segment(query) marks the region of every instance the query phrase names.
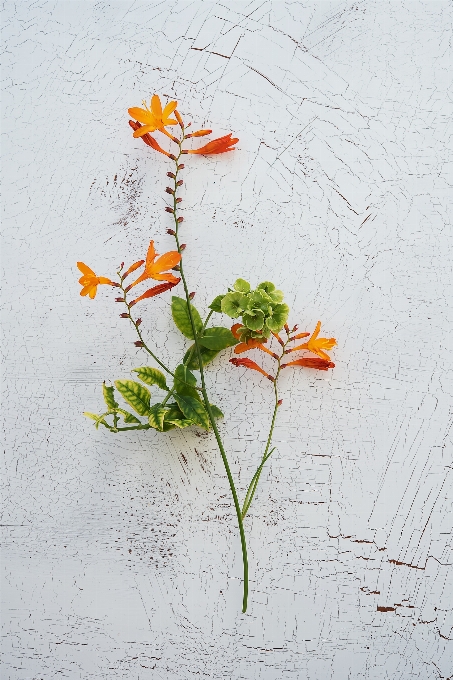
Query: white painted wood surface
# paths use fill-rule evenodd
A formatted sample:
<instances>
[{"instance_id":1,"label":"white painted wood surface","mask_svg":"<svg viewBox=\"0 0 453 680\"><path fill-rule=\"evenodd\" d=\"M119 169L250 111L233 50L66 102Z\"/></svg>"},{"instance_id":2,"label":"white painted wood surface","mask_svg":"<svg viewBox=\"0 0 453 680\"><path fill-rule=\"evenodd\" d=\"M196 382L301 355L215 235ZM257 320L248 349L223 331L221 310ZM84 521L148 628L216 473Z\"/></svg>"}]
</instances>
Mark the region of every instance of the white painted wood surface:
<instances>
[{"instance_id":1,"label":"white painted wood surface","mask_svg":"<svg viewBox=\"0 0 453 680\"><path fill-rule=\"evenodd\" d=\"M444 680L453 677L452 526L452 452L450 432L453 403L451 344L452 302L451 233L451 3L446 2L177 2L5 2L3 23L5 38L3 151L7 209L3 256L6 283L3 296L7 359L2 405L6 423L6 464L3 476L3 672L4 680L222 678L252 680ZM102 408L101 381L129 377L129 370L146 362L109 291L100 289L95 302L79 296L77 259L108 276L119 262L137 260L153 237L162 251L172 247L163 200L167 162L131 136L126 110L156 92L176 97L183 114L221 134L235 132L241 139L234 155L190 159L185 191L188 276L201 308L241 275L255 283L267 277L283 288L292 307L291 322L311 330L320 318L326 335L338 337L333 373L295 372L286 376L277 430L278 450L268 466L246 524L251 562L250 612L241 615L241 559L234 514L223 469L212 436L191 431L114 435L96 430L80 414ZM227 416L221 428L242 495L259 458L272 405L269 383L235 368L223 358L209 372L210 389ZM147 304L143 327L165 356L179 355L184 345L169 323L169 294Z\"/></svg>"}]
</instances>

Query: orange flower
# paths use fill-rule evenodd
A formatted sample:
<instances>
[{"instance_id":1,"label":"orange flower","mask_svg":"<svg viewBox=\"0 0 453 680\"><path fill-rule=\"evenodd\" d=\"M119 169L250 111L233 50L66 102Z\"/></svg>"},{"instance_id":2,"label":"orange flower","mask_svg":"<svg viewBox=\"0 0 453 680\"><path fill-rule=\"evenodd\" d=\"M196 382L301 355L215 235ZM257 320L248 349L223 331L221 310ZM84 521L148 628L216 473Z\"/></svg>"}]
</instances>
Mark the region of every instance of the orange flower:
<instances>
[{"instance_id":1,"label":"orange flower","mask_svg":"<svg viewBox=\"0 0 453 680\"><path fill-rule=\"evenodd\" d=\"M330 361L330 356L322 350L330 350L336 343L336 338L318 338L322 322L318 321L315 330L310 338L308 342L293 348L288 352L291 352L304 349L312 352L327 361Z\"/></svg>"},{"instance_id":2,"label":"orange flower","mask_svg":"<svg viewBox=\"0 0 453 680\"><path fill-rule=\"evenodd\" d=\"M309 357L305 357L282 365L281 366L282 369L288 366L300 366L322 370L327 370L330 368L334 368L335 364L332 362L321 358Z\"/></svg>"},{"instance_id":3,"label":"orange flower","mask_svg":"<svg viewBox=\"0 0 453 680\"><path fill-rule=\"evenodd\" d=\"M155 280L164 281L176 284L181 280L172 275L168 270L177 265L181 259L180 253L176 251L171 251L166 253L159 257L154 248L154 241L152 240L149 246L146 258L145 267L144 271L135 282L128 286L126 292L139 283L150 278Z\"/></svg>"},{"instance_id":4,"label":"orange flower","mask_svg":"<svg viewBox=\"0 0 453 680\"><path fill-rule=\"evenodd\" d=\"M203 154L203 155L224 153L225 152L234 150L234 146L239 140L239 138L232 138L232 133L231 133L220 138L215 139L209 142L201 148L193 150L186 150L182 153L197 154Z\"/></svg>"},{"instance_id":5,"label":"orange flower","mask_svg":"<svg viewBox=\"0 0 453 680\"><path fill-rule=\"evenodd\" d=\"M252 360L245 358L243 359L233 358L228 361L234 365L239 367L240 366L254 370L258 371L270 380L274 382L274 378L266 372Z\"/></svg>"},{"instance_id":6,"label":"orange flower","mask_svg":"<svg viewBox=\"0 0 453 680\"><path fill-rule=\"evenodd\" d=\"M149 146L159 152L173 159L174 159L174 156L163 149L153 137L146 133L141 136L142 140ZM129 125L136 131L142 128L141 124L137 122L130 120Z\"/></svg>"},{"instance_id":7,"label":"orange flower","mask_svg":"<svg viewBox=\"0 0 453 680\"><path fill-rule=\"evenodd\" d=\"M78 281L82 285L82 289L79 295L84 296L88 295L92 300L96 295L98 285L107 284L117 288L118 284L105 277L98 277L95 272L82 262L77 262L77 266L83 275Z\"/></svg>"},{"instance_id":8,"label":"orange flower","mask_svg":"<svg viewBox=\"0 0 453 680\"><path fill-rule=\"evenodd\" d=\"M131 117L144 125L134 131L133 136L136 138L157 130L164 132L165 126L177 125L177 121L169 117L177 107L177 101L170 101L163 110L159 96L155 94L151 99L150 110L143 100L144 109L136 107L128 109L128 112Z\"/></svg>"}]
</instances>

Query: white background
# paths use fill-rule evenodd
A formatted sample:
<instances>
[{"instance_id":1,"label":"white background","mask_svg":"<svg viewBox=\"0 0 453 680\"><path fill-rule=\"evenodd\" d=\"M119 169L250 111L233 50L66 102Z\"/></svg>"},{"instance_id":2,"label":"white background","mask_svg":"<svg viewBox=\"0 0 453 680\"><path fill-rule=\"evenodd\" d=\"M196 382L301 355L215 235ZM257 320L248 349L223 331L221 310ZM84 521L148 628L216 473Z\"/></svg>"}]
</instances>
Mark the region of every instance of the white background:
<instances>
[{"instance_id":1,"label":"white background","mask_svg":"<svg viewBox=\"0 0 453 680\"><path fill-rule=\"evenodd\" d=\"M2 678L14 680L86 679L403 680L445 680L453 676L452 528L452 449L449 433L453 403L451 344L451 90L451 4L447 2L279 2L156 2L6 2L3 25L5 45L3 146L7 212L2 264L7 275L3 296L7 357L2 413L6 418L6 467L3 475L4 651ZM168 161L132 137L126 110L156 92L177 99L182 115L218 135L233 132L241 139L235 152L210 158L188 157L184 191L187 274L200 311L240 275L255 284L268 278L284 290L292 310L290 322L310 331L320 318L324 335L337 337L334 371L289 370L282 380L283 402L276 431L278 449L269 463L247 521L251 575L249 612L241 615L241 560L235 517L223 468L212 436L195 430L114 434L96 430L81 412L102 410L102 381L131 377L129 370L148 362L108 288L102 287L94 301L80 297L76 261L83 260L99 274L113 277L117 264L142 258L152 237L161 253L173 248L169 216L163 211ZM257 465L272 407L272 386L257 374L232 367L225 352L208 370L209 391L226 416L221 428L241 497ZM169 361L177 362L185 346L171 325L168 293L141 306L145 335Z\"/></svg>"}]
</instances>

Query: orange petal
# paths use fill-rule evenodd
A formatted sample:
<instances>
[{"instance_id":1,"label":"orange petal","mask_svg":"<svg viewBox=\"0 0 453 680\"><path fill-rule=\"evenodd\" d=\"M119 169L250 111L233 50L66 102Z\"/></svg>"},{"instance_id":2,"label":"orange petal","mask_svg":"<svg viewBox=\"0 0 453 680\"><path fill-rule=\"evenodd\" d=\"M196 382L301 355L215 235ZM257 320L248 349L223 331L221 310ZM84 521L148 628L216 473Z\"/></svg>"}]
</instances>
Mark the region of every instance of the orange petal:
<instances>
[{"instance_id":1,"label":"orange petal","mask_svg":"<svg viewBox=\"0 0 453 680\"><path fill-rule=\"evenodd\" d=\"M154 246L154 241L152 240L151 239L148 249L146 257L146 263L145 267L147 268L151 266L153 264L154 260L157 255Z\"/></svg>"},{"instance_id":2,"label":"orange petal","mask_svg":"<svg viewBox=\"0 0 453 680\"><path fill-rule=\"evenodd\" d=\"M176 109L177 105L177 101L170 101L164 108L163 112L162 113L162 119L164 120L168 118L173 112ZM175 121L175 124L177 124L177 121Z\"/></svg>"},{"instance_id":3,"label":"orange petal","mask_svg":"<svg viewBox=\"0 0 453 680\"><path fill-rule=\"evenodd\" d=\"M238 329L243 327L243 324L237 323L231 327L231 331L233 335L236 339L240 339L238 332L237 333Z\"/></svg>"},{"instance_id":4,"label":"orange petal","mask_svg":"<svg viewBox=\"0 0 453 680\"><path fill-rule=\"evenodd\" d=\"M266 372L252 360L245 358L241 359L233 358L228 361L236 366L242 366L246 368L258 371L272 381L275 379Z\"/></svg>"},{"instance_id":5,"label":"orange petal","mask_svg":"<svg viewBox=\"0 0 453 680\"><path fill-rule=\"evenodd\" d=\"M154 262L148 266L148 260L146 268L152 278L155 273L159 273L168 270L180 263L181 257L180 253L176 251L169 251L161 256Z\"/></svg>"},{"instance_id":6,"label":"orange petal","mask_svg":"<svg viewBox=\"0 0 453 680\"><path fill-rule=\"evenodd\" d=\"M153 114L157 119L161 120L162 116L162 108L159 96L156 94L154 94L151 100L151 110Z\"/></svg>"},{"instance_id":7,"label":"orange petal","mask_svg":"<svg viewBox=\"0 0 453 680\"><path fill-rule=\"evenodd\" d=\"M156 131L157 127L158 126L152 125L144 125L134 131L133 136L134 138L138 138L142 137L148 133Z\"/></svg>"},{"instance_id":8,"label":"orange petal","mask_svg":"<svg viewBox=\"0 0 453 680\"><path fill-rule=\"evenodd\" d=\"M153 115L150 112L138 107L134 107L127 110L130 116L141 123L149 125L153 125L155 123Z\"/></svg>"},{"instance_id":9,"label":"orange petal","mask_svg":"<svg viewBox=\"0 0 453 680\"><path fill-rule=\"evenodd\" d=\"M322 359L322 358L305 357L295 361L280 365L282 369L283 368L289 366L299 366L321 370L327 370L330 368L334 368L335 364L329 360Z\"/></svg>"},{"instance_id":10,"label":"orange petal","mask_svg":"<svg viewBox=\"0 0 453 680\"><path fill-rule=\"evenodd\" d=\"M82 262L77 262L77 266L82 273L87 276L96 276L95 272Z\"/></svg>"}]
</instances>

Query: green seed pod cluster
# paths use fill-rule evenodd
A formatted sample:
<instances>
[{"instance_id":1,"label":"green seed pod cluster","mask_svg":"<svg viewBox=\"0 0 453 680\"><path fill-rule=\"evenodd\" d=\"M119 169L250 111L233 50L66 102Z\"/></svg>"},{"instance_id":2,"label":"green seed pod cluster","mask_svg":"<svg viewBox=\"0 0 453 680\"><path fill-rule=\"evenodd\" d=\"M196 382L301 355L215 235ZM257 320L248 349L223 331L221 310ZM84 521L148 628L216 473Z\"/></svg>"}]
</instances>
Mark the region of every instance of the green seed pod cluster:
<instances>
[{"instance_id":1,"label":"green seed pod cluster","mask_svg":"<svg viewBox=\"0 0 453 680\"><path fill-rule=\"evenodd\" d=\"M243 325L238 331L241 341L245 342L250 339L261 340L269 338L272 332L276 333L280 331L286 323L290 308L282 302L284 295L282 291L276 289L274 284L266 281L259 284L256 289L252 290L249 283L242 279L237 279L232 289L219 300L221 311L232 318L240 318Z\"/></svg>"}]
</instances>

